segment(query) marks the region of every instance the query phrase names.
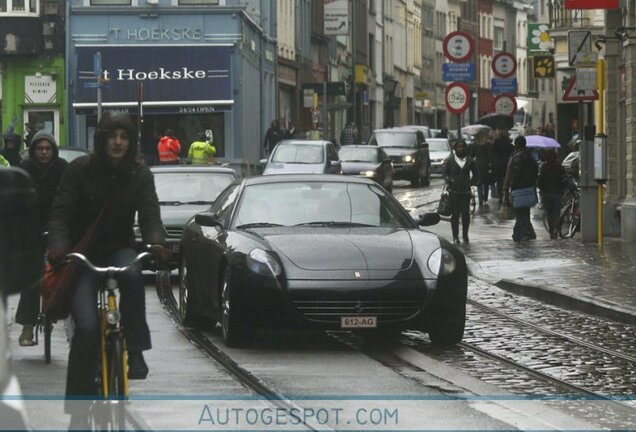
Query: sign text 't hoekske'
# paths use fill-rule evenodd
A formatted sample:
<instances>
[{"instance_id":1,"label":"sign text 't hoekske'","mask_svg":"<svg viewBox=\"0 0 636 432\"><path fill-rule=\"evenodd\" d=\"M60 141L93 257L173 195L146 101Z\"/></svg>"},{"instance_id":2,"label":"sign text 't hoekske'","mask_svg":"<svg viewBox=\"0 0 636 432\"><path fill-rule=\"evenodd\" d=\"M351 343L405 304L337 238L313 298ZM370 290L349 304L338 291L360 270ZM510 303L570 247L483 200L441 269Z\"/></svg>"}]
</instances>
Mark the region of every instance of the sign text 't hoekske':
<instances>
[{"instance_id":1,"label":"sign text 't hoekske'","mask_svg":"<svg viewBox=\"0 0 636 432\"><path fill-rule=\"evenodd\" d=\"M161 67L156 70L146 71L139 71L135 69L117 69L115 73L111 75L110 71L104 70L104 78L108 80L134 80L138 81L153 80L190 80L200 79L220 77L221 73L224 72L227 74L228 71L218 71L192 70L187 67L183 67L175 70L171 70Z\"/></svg>"},{"instance_id":2,"label":"sign text 't hoekske'","mask_svg":"<svg viewBox=\"0 0 636 432\"><path fill-rule=\"evenodd\" d=\"M101 89L102 101L106 106L136 106L140 82L144 83L144 102L151 106L196 106L231 105L234 101L232 75L232 48L228 45L178 45L174 46L158 45L154 46L144 45L111 46L107 45L85 45L76 47L77 59L76 84L73 95L73 107L78 108L89 108L96 105L96 89L84 84L96 82L93 60L96 53L100 51L103 76L110 82Z\"/></svg>"}]
</instances>

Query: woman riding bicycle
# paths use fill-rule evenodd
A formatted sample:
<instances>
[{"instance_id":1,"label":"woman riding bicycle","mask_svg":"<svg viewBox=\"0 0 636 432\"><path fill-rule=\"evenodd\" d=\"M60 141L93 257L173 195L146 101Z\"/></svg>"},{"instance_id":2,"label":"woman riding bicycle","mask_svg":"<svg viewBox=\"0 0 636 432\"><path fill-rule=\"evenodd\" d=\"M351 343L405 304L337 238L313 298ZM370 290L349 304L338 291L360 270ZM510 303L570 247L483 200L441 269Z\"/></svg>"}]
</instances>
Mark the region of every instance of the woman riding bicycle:
<instances>
[{"instance_id":1,"label":"woman riding bicycle","mask_svg":"<svg viewBox=\"0 0 636 432\"><path fill-rule=\"evenodd\" d=\"M77 242L81 240L90 225L103 212L95 231L93 247L85 253L94 264L121 266L128 264L135 258L133 226L136 212L144 243L153 245L150 249L163 260L169 259L170 251L163 246L165 239L153 177L148 167L138 160L137 137L134 125L128 115L121 113L105 112L97 127L94 140L94 152L71 162L63 176L53 204L49 226L48 249L47 257L52 264L59 263ZM98 275L84 270L79 278L71 307L71 315L76 325L69 355L66 391L66 397L96 397L95 375L97 366L99 325L96 305L97 301ZM121 294L120 308L122 315L122 323L129 353L129 379L145 379L149 370L141 352L151 348L150 334L146 319L144 282L139 265L118 277ZM75 412L67 399L65 411L74 415L71 421L72 426L81 426L87 413Z\"/></svg>"}]
</instances>

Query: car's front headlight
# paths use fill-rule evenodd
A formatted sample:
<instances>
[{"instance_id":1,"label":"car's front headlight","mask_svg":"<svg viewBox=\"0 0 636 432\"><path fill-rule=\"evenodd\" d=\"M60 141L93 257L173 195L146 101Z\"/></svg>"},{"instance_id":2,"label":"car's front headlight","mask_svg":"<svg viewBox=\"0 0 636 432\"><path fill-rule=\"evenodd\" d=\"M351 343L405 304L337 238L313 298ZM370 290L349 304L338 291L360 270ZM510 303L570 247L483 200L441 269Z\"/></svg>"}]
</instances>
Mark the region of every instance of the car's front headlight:
<instances>
[{"instance_id":1,"label":"car's front headlight","mask_svg":"<svg viewBox=\"0 0 636 432\"><path fill-rule=\"evenodd\" d=\"M260 275L276 277L281 274L281 266L275 257L266 251L257 248L252 250L246 257L246 263L249 270Z\"/></svg>"},{"instance_id":2,"label":"car's front headlight","mask_svg":"<svg viewBox=\"0 0 636 432\"><path fill-rule=\"evenodd\" d=\"M366 170L368 171L363 171L359 174L366 177L373 177L375 176L375 172L371 170Z\"/></svg>"},{"instance_id":3,"label":"car's front headlight","mask_svg":"<svg viewBox=\"0 0 636 432\"><path fill-rule=\"evenodd\" d=\"M415 160L414 156L410 155L406 155L405 157L404 155L404 161L408 163L412 162L416 161Z\"/></svg>"},{"instance_id":4,"label":"car's front headlight","mask_svg":"<svg viewBox=\"0 0 636 432\"><path fill-rule=\"evenodd\" d=\"M428 266L431 272L437 275L447 275L454 272L456 268L456 261L453 255L449 250L442 248L437 248L431 255L428 260Z\"/></svg>"}]
</instances>

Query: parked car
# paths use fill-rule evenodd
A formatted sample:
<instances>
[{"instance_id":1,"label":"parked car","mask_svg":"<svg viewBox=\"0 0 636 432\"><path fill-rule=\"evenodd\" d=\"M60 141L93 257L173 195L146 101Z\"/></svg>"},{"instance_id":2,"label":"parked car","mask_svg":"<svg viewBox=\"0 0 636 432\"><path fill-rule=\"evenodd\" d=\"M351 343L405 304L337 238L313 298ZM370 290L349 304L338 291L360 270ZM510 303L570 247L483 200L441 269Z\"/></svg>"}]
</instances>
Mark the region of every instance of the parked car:
<instances>
[{"instance_id":1,"label":"parked car","mask_svg":"<svg viewBox=\"0 0 636 432\"><path fill-rule=\"evenodd\" d=\"M78 147L70 147L62 146L58 147L59 151L59 157L69 162L79 157L90 153L89 149ZM23 160L28 159L29 157L29 152L28 148L24 148L20 153Z\"/></svg>"},{"instance_id":2,"label":"parked car","mask_svg":"<svg viewBox=\"0 0 636 432\"><path fill-rule=\"evenodd\" d=\"M378 129L374 131L370 139L370 144L380 146L390 157L394 167L394 179L400 179L409 180L413 186L430 185L430 161L428 145L422 131L408 128L393 128L391 129Z\"/></svg>"},{"instance_id":3,"label":"parked car","mask_svg":"<svg viewBox=\"0 0 636 432\"><path fill-rule=\"evenodd\" d=\"M431 173L440 174L443 172L443 167L444 163L451 153L451 148L449 140L446 138L431 138L426 140L429 146L429 151L431 162Z\"/></svg>"},{"instance_id":4,"label":"parked car","mask_svg":"<svg viewBox=\"0 0 636 432\"><path fill-rule=\"evenodd\" d=\"M182 255L179 288L179 302L182 319L186 322L220 321L224 340L227 346L237 346L247 342L259 327L303 327L388 333L408 328L427 332L434 343L457 343L463 338L467 284L467 269L462 252L442 238L418 227L439 223L439 214L424 214L416 222L391 194L371 180L349 176L321 175L280 175L254 177L234 182L219 197L209 212L199 213L188 223L182 237Z\"/></svg>"},{"instance_id":5,"label":"parked car","mask_svg":"<svg viewBox=\"0 0 636 432\"><path fill-rule=\"evenodd\" d=\"M180 253L180 240L185 224L194 214L209 209L219 194L230 184L239 177L236 171L230 168L209 166L182 165L184 166L155 166L151 168L160 205L161 217L166 233L167 246L171 248L173 253L169 266L172 270L178 266ZM143 244L139 227L135 226L138 247ZM154 264L150 262L147 268L153 268Z\"/></svg>"},{"instance_id":6,"label":"parked car","mask_svg":"<svg viewBox=\"0 0 636 432\"><path fill-rule=\"evenodd\" d=\"M340 148L339 152L342 168L342 174L360 176L372 179L390 191L392 190L393 174L393 166L391 160L381 147L366 145L347 145Z\"/></svg>"},{"instance_id":7,"label":"parked car","mask_svg":"<svg viewBox=\"0 0 636 432\"><path fill-rule=\"evenodd\" d=\"M278 174L308 173L315 174L341 174L341 165L335 145L329 141L319 140L285 140L278 143L271 153L269 159L264 159L260 161L264 167L263 175Z\"/></svg>"}]
</instances>

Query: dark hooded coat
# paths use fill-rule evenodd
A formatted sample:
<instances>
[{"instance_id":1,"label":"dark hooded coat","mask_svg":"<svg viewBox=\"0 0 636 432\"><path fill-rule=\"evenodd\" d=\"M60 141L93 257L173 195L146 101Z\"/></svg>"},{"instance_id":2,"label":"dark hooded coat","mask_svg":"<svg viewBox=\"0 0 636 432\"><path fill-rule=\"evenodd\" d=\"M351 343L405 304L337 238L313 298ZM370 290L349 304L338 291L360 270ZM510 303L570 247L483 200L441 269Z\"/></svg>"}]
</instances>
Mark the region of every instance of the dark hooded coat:
<instances>
[{"instance_id":1,"label":"dark hooded coat","mask_svg":"<svg viewBox=\"0 0 636 432\"><path fill-rule=\"evenodd\" d=\"M126 114L105 112L96 130L94 144L94 153L76 159L69 164L63 176L52 208L49 226L49 248L59 248L68 251L83 237L87 229L106 205L106 209L96 234L93 248L87 253L92 260L103 258L122 248L133 247L135 238L133 230L136 212L144 244L165 244L165 236L160 216L159 205L152 174L147 166L137 159L138 150L137 136L134 125ZM112 165L106 153L107 136L119 128L127 130L130 141L129 148L122 162L117 166Z\"/></svg>"},{"instance_id":2,"label":"dark hooded coat","mask_svg":"<svg viewBox=\"0 0 636 432\"><path fill-rule=\"evenodd\" d=\"M33 145L43 139L49 140L53 147L53 156L51 160L48 164L44 165L38 162L35 152L35 145L29 146L29 158L21 162L19 167L28 172L32 180L38 197L38 206L40 226L46 229L52 204L55 196L56 191L68 162L59 157L59 150L55 139L53 135L46 131L39 131L34 136Z\"/></svg>"}]
</instances>

